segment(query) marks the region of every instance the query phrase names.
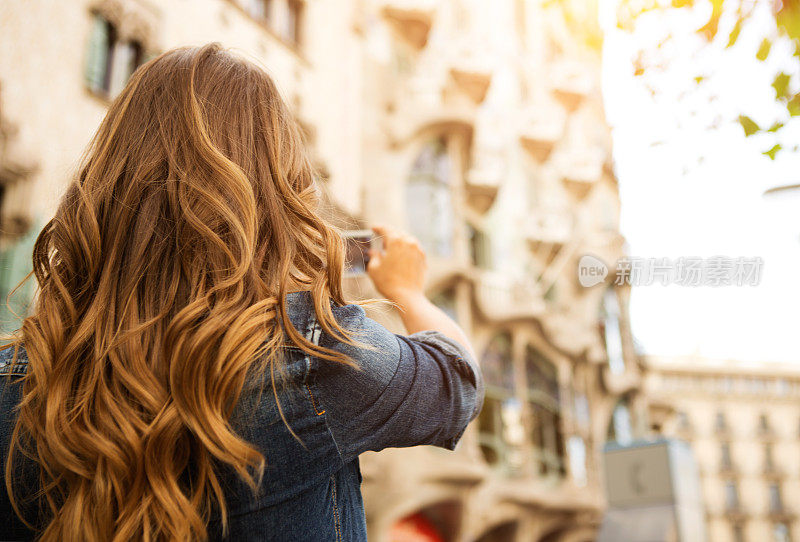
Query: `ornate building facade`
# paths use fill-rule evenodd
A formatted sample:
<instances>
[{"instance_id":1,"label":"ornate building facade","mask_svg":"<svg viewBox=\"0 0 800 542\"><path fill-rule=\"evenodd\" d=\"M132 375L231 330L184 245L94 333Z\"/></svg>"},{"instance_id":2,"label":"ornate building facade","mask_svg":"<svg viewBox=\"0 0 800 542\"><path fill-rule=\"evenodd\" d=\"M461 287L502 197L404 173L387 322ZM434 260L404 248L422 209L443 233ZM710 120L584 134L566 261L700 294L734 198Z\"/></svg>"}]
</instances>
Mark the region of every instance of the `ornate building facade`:
<instances>
[{"instance_id":1,"label":"ornate building facade","mask_svg":"<svg viewBox=\"0 0 800 542\"><path fill-rule=\"evenodd\" d=\"M644 388L652 403L651 423L655 432L684 440L691 445L699 467L709 540L724 542L788 542L800 540L800 396L800 367L779 364L748 364L727 360L711 360L689 356L684 358L648 358Z\"/></svg>"},{"instance_id":2,"label":"ornate building facade","mask_svg":"<svg viewBox=\"0 0 800 542\"><path fill-rule=\"evenodd\" d=\"M262 64L275 79L302 126L319 165L328 218L342 228L362 228L377 220L407 230L420 239L429 255L429 295L470 333L488 382L484 409L454 453L425 447L365 454L362 459L363 485L371 541L591 541L605 510L600 455L606 440L628 441L646 429L644 401L639 391L641 369L631 337L627 311L628 290L606 281L587 289L578 282L578 259L588 253L610 263L624 255L618 227L619 201L601 95L596 23L572 4L517 0L338 0L77 0L66 2L7 0L0 5L0 98L4 114L19 128L14 144L31 154L38 168L24 179L20 198L3 195L2 212L20 213L34 234L52 212L79 155L113 98L139 63L173 46L219 41ZM20 240L4 249L5 265L18 271L4 275L3 289L19 280L30 252ZM376 295L366 277L347 279L350 298ZM369 313L397 333L404 332L396 313ZM0 172L11 162L1 153Z\"/></svg>"}]
</instances>

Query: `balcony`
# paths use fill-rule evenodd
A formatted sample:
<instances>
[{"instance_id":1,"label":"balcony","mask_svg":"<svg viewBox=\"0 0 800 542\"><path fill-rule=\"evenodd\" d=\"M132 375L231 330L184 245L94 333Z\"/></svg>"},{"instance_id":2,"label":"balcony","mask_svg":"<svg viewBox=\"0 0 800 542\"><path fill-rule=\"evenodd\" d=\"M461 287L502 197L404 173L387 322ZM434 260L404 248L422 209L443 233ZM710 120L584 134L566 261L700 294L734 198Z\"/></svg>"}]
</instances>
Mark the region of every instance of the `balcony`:
<instances>
[{"instance_id":1,"label":"balcony","mask_svg":"<svg viewBox=\"0 0 800 542\"><path fill-rule=\"evenodd\" d=\"M745 521L749 518L749 513L738 503L735 504L727 505L723 513L724 516L730 521L736 523L740 523Z\"/></svg>"},{"instance_id":2,"label":"balcony","mask_svg":"<svg viewBox=\"0 0 800 542\"><path fill-rule=\"evenodd\" d=\"M523 235L533 250L538 250L543 246L560 246L566 244L571 238L574 232L574 217L567 209L549 208L536 208L531 210L529 217L522 226Z\"/></svg>"},{"instance_id":3,"label":"balcony","mask_svg":"<svg viewBox=\"0 0 800 542\"><path fill-rule=\"evenodd\" d=\"M605 161L601 148L592 150L574 150L566 152L558 159L561 172L561 178L566 188L579 199L583 199L591 189L603 177L603 165Z\"/></svg>"},{"instance_id":4,"label":"balcony","mask_svg":"<svg viewBox=\"0 0 800 542\"><path fill-rule=\"evenodd\" d=\"M427 44L431 28L433 24L434 9L430 2L420 1L416 2L398 1L386 2L381 14L392 27L396 33L412 46L418 49L424 48Z\"/></svg>"},{"instance_id":5,"label":"balcony","mask_svg":"<svg viewBox=\"0 0 800 542\"><path fill-rule=\"evenodd\" d=\"M573 62L561 62L554 67L552 75L552 92L554 96L569 113L574 112L579 108L583 101L592 91L592 74L588 72L587 66Z\"/></svg>"},{"instance_id":6,"label":"balcony","mask_svg":"<svg viewBox=\"0 0 800 542\"><path fill-rule=\"evenodd\" d=\"M479 153L476 165L468 170L465 180L465 189L468 205L478 213L483 214L491 208L495 201L505 173L505 166L502 156L483 155Z\"/></svg>"},{"instance_id":7,"label":"balcony","mask_svg":"<svg viewBox=\"0 0 800 542\"><path fill-rule=\"evenodd\" d=\"M782 504L775 506L771 505L767 515L771 522L782 522L789 523L793 522L797 515L797 514L787 508Z\"/></svg>"},{"instance_id":8,"label":"balcony","mask_svg":"<svg viewBox=\"0 0 800 542\"><path fill-rule=\"evenodd\" d=\"M717 424L714 427L714 433L717 438L723 439L730 440L731 436L732 436L732 432L730 428L731 427L726 424L723 425Z\"/></svg>"},{"instance_id":9,"label":"balcony","mask_svg":"<svg viewBox=\"0 0 800 542\"><path fill-rule=\"evenodd\" d=\"M487 71L479 71L475 69L463 68L451 68L450 73L457 86L477 104L482 103L486 96L491 80L491 73Z\"/></svg>"},{"instance_id":10,"label":"balcony","mask_svg":"<svg viewBox=\"0 0 800 542\"><path fill-rule=\"evenodd\" d=\"M498 321L519 318L537 318L543 314L545 306L541 291L538 284L532 279L527 277L519 278L511 277L502 272L473 269L474 296L477 306L487 319Z\"/></svg>"},{"instance_id":11,"label":"balcony","mask_svg":"<svg viewBox=\"0 0 800 542\"><path fill-rule=\"evenodd\" d=\"M771 426L759 426L757 430L757 435L759 440L764 441L771 442L777 440L777 434Z\"/></svg>"},{"instance_id":12,"label":"balcony","mask_svg":"<svg viewBox=\"0 0 800 542\"><path fill-rule=\"evenodd\" d=\"M766 478L774 479L778 480L784 478L785 474L784 470L775 464L771 462L766 462L763 467L762 472L763 476Z\"/></svg>"},{"instance_id":13,"label":"balcony","mask_svg":"<svg viewBox=\"0 0 800 542\"><path fill-rule=\"evenodd\" d=\"M560 136L555 130L548 130L538 126L534 126L524 131L520 136L520 143L525 150L538 162L546 162L553 150Z\"/></svg>"},{"instance_id":14,"label":"balcony","mask_svg":"<svg viewBox=\"0 0 800 542\"><path fill-rule=\"evenodd\" d=\"M537 162L542 163L548 160L553 150L564 133L566 120L557 107L544 108L539 107L524 116L520 128L520 144Z\"/></svg>"}]
</instances>

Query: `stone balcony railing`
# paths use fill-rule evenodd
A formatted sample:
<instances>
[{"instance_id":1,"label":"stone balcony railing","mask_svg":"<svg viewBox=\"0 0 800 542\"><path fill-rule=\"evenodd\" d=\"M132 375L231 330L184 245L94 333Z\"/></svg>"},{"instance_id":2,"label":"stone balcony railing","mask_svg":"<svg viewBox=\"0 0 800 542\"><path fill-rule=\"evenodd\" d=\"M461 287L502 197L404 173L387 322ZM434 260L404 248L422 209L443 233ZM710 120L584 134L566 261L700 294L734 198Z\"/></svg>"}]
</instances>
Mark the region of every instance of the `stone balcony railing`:
<instances>
[{"instance_id":1,"label":"stone balcony railing","mask_svg":"<svg viewBox=\"0 0 800 542\"><path fill-rule=\"evenodd\" d=\"M564 209L549 207L532 208L522 227L523 234L527 241L536 247L541 244L556 245L562 245L568 242L574 234L575 228L574 216Z\"/></svg>"},{"instance_id":2,"label":"stone balcony railing","mask_svg":"<svg viewBox=\"0 0 800 542\"><path fill-rule=\"evenodd\" d=\"M485 213L493 205L505 175L506 165L502 155L498 153L483 153L478 150L476 163L468 171L465 177L465 191L468 205L480 214Z\"/></svg>"},{"instance_id":3,"label":"stone balcony railing","mask_svg":"<svg viewBox=\"0 0 800 542\"><path fill-rule=\"evenodd\" d=\"M501 272L475 269L473 273L475 288L475 296L478 307L488 319L501 320L520 318L538 317L543 313L545 306L541 290L537 282L530 277L515 278Z\"/></svg>"},{"instance_id":4,"label":"stone balcony railing","mask_svg":"<svg viewBox=\"0 0 800 542\"><path fill-rule=\"evenodd\" d=\"M555 147L564 134L566 118L563 113L554 108L537 108L522 116L519 132L520 143L524 149L540 163L547 161Z\"/></svg>"},{"instance_id":5,"label":"stone balcony railing","mask_svg":"<svg viewBox=\"0 0 800 542\"><path fill-rule=\"evenodd\" d=\"M559 62L554 65L551 72L552 90L554 96L568 112L572 112L576 110L587 96L592 92L593 80L592 74L587 72L587 68L583 63L565 62Z\"/></svg>"},{"instance_id":6,"label":"stone balcony railing","mask_svg":"<svg viewBox=\"0 0 800 542\"><path fill-rule=\"evenodd\" d=\"M479 104L484 101L491 83L493 71L493 64L491 56L479 46L479 40L475 39L470 33L452 42L445 52L446 62L450 77L451 89L457 89L471 99L474 104Z\"/></svg>"},{"instance_id":7,"label":"stone balcony railing","mask_svg":"<svg viewBox=\"0 0 800 542\"><path fill-rule=\"evenodd\" d=\"M561 153L557 161L562 177L565 182L579 183L594 183L600 180L603 174L603 165L605 161L605 154L604 150L599 148L593 149L579 148L581 149L572 149Z\"/></svg>"}]
</instances>

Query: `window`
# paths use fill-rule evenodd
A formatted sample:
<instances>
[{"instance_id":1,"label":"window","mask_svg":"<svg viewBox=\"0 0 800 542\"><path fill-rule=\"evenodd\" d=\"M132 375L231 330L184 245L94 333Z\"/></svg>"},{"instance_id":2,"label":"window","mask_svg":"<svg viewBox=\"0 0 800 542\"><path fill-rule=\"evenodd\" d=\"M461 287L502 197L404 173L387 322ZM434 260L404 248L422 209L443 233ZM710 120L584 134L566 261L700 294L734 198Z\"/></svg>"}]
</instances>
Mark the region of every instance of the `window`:
<instances>
[{"instance_id":1,"label":"window","mask_svg":"<svg viewBox=\"0 0 800 542\"><path fill-rule=\"evenodd\" d=\"M273 0L244 0L242 6L249 15L255 19L262 21L268 21L272 18Z\"/></svg>"},{"instance_id":2,"label":"window","mask_svg":"<svg viewBox=\"0 0 800 542\"><path fill-rule=\"evenodd\" d=\"M607 439L618 443L622 445L627 445L631 443L633 439L633 432L630 411L627 398L619 401L613 411L611 421L608 428Z\"/></svg>"},{"instance_id":3,"label":"window","mask_svg":"<svg viewBox=\"0 0 800 542\"><path fill-rule=\"evenodd\" d=\"M574 400L575 420L580 430L585 431L590 430L591 418L588 399L584 393L579 392L575 394Z\"/></svg>"},{"instance_id":4,"label":"window","mask_svg":"<svg viewBox=\"0 0 800 542\"><path fill-rule=\"evenodd\" d=\"M721 389L723 393L732 393L734 386L734 380L731 376L726 376L722 378L722 382Z\"/></svg>"},{"instance_id":5,"label":"window","mask_svg":"<svg viewBox=\"0 0 800 542\"><path fill-rule=\"evenodd\" d=\"M776 523L773 527L772 532L772 536L773 542L790 542L789 532L789 528L787 524L783 523Z\"/></svg>"},{"instance_id":6,"label":"window","mask_svg":"<svg viewBox=\"0 0 800 542\"><path fill-rule=\"evenodd\" d=\"M731 456L730 444L728 443L721 444L720 459L720 468L723 470L730 470L733 468Z\"/></svg>"},{"instance_id":7,"label":"window","mask_svg":"<svg viewBox=\"0 0 800 542\"><path fill-rule=\"evenodd\" d=\"M524 440L524 431L521 414L522 410L520 401L516 398L514 371L512 356L512 338L510 333L504 332L497 335L491 340L482 357L481 365L486 383L484 405L478 419L479 439L481 450L487 462L511 472L519 469L523 466L522 447Z\"/></svg>"},{"instance_id":8,"label":"window","mask_svg":"<svg viewBox=\"0 0 800 542\"><path fill-rule=\"evenodd\" d=\"M781 513L784 509L783 505L780 485L777 483L770 483L768 488L769 492L770 513Z\"/></svg>"},{"instance_id":9,"label":"window","mask_svg":"<svg viewBox=\"0 0 800 542\"><path fill-rule=\"evenodd\" d=\"M86 68L86 84L94 92L110 98L114 97L123 89L131 75L143 60L143 48L141 44L132 40L120 40L115 26L108 20L100 14L94 14L88 49Z\"/></svg>"},{"instance_id":10,"label":"window","mask_svg":"<svg viewBox=\"0 0 800 542\"><path fill-rule=\"evenodd\" d=\"M727 511L734 512L739 510L739 499L738 488L736 482L732 480L725 481L725 505Z\"/></svg>"},{"instance_id":11,"label":"window","mask_svg":"<svg viewBox=\"0 0 800 542\"><path fill-rule=\"evenodd\" d=\"M762 413L759 417L758 428L759 432L763 434L770 432L770 425L768 417L766 414Z\"/></svg>"},{"instance_id":12,"label":"window","mask_svg":"<svg viewBox=\"0 0 800 542\"><path fill-rule=\"evenodd\" d=\"M766 472L771 472L775 470L775 467L773 453L773 449L772 444L768 443L764 445L764 468Z\"/></svg>"},{"instance_id":13,"label":"window","mask_svg":"<svg viewBox=\"0 0 800 542\"><path fill-rule=\"evenodd\" d=\"M532 418L533 442L534 453L538 471L542 475L558 475L563 476L565 472L564 457L564 441L561 429L561 417L559 384L555 366L533 347L528 344L525 354L525 365L527 389L527 398Z\"/></svg>"},{"instance_id":14,"label":"window","mask_svg":"<svg viewBox=\"0 0 800 542\"><path fill-rule=\"evenodd\" d=\"M726 431L727 429L727 423L725 415L723 412L717 412L715 419L715 430L719 432Z\"/></svg>"},{"instance_id":15,"label":"window","mask_svg":"<svg viewBox=\"0 0 800 542\"><path fill-rule=\"evenodd\" d=\"M586 464L586 446L584 440L578 436L571 436L568 441L568 451L571 474L576 486L583 487L587 485L588 479Z\"/></svg>"},{"instance_id":16,"label":"window","mask_svg":"<svg viewBox=\"0 0 800 542\"><path fill-rule=\"evenodd\" d=\"M622 347L622 338L619 321L620 317L620 309L617 297L616 292L612 287L605 291L602 302L601 313L602 327L608 359L609 367L612 373L618 374L625 371L625 365Z\"/></svg>"},{"instance_id":17,"label":"window","mask_svg":"<svg viewBox=\"0 0 800 542\"><path fill-rule=\"evenodd\" d=\"M468 228L470 247L470 254L472 263L477 267L483 269L488 269L492 268L492 263L490 239L486 233L468 224Z\"/></svg>"},{"instance_id":18,"label":"window","mask_svg":"<svg viewBox=\"0 0 800 542\"><path fill-rule=\"evenodd\" d=\"M454 215L452 196L452 166L445 138L439 138L428 142L421 150L412 168L408 181L406 194L409 223L411 233L418 238L427 252L440 257L449 257L453 255Z\"/></svg>"},{"instance_id":19,"label":"window","mask_svg":"<svg viewBox=\"0 0 800 542\"><path fill-rule=\"evenodd\" d=\"M288 0L287 10L286 27L284 33L284 38L296 45L300 45L302 37L303 2L300 0Z\"/></svg>"}]
</instances>

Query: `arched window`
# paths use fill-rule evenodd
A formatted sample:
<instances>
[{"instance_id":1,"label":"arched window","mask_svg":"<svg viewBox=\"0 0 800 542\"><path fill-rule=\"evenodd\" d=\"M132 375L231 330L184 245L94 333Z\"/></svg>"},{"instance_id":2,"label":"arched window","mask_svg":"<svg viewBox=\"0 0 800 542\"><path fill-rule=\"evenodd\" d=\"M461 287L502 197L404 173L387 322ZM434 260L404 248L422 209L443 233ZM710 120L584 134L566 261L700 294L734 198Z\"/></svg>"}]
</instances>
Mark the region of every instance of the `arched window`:
<instances>
[{"instance_id":1,"label":"arched window","mask_svg":"<svg viewBox=\"0 0 800 542\"><path fill-rule=\"evenodd\" d=\"M527 397L532 418L534 456L538 471L542 475L556 475L561 476L565 474L564 451L564 443L561 427L561 411L559 385L556 367L536 349L531 345L527 345L525 353L525 364L527 391Z\"/></svg>"},{"instance_id":2,"label":"arched window","mask_svg":"<svg viewBox=\"0 0 800 542\"><path fill-rule=\"evenodd\" d=\"M605 291L602 302L601 315L601 325L608 358L609 368L612 373L618 374L625 371L625 365L622 347L622 337L620 327L620 309L617 297L616 292L612 287Z\"/></svg>"},{"instance_id":3,"label":"arched window","mask_svg":"<svg viewBox=\"0 0 800 542\"><path fill-rule=\"evenodd\" d=\"M521 417L521 404L515 394L512 352L512 338L510 333L504 332L497 335L491 340L482 357L481 364L485 380L486 388L484 403L478 422L480 447L487 462L510 471L520 468L523 464L522 445L524 438L524 430Z\"/></svg>"},{"instance_id":4,"label":"arched window","mask_svg":"<svg viewBox=\"0 0 800 542\"><path fill-rule=\"evenodd\" d=\"M408 178L406 193L410 232L418 238L427 252L440 257L449 257L453 255L454 220L453 197L452 190L453 168L448 151L447 141L443 136L425 144L418 155Z\"/></svg>"}]
</instances>

